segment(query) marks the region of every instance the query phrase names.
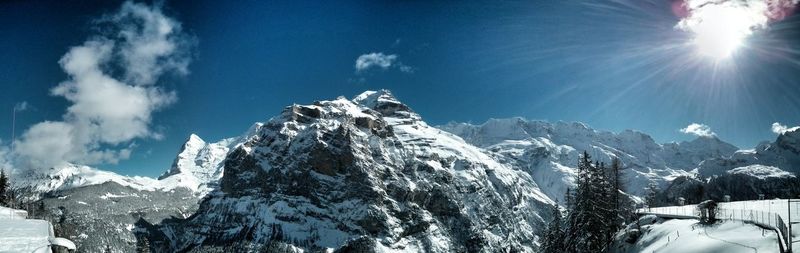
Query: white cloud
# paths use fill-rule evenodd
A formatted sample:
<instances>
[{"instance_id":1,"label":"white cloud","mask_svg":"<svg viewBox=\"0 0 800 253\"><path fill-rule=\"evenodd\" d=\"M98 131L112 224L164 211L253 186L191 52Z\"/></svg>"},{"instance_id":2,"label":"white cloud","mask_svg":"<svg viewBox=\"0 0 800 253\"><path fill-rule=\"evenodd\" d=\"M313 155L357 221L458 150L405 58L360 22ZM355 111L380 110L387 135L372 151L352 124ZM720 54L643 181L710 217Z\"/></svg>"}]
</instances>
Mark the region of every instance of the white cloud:
<instances>
[{"instance_id":1,"label":"white cloud","mask_svg":"<svg viewBox=\"0 0 800 253\"><path fill-rule=\"evenodd\" d=\"M153 7L138 3L125 2L118 12L104 17L92 23L99 26L109 26L105 33L92 37L81 45L73 47L58 62L70 78L51 89L51 95L63 97L71 103L61 121L47 121L33 125L14 144L14 152L22 165L39 168L55 166L68 162L91 164L102 163L115 163L130 156L133 145L127 143L138 138L158 138L159 134L149 129L153 113L177 101L176 94L155 85L160 76L169 73L186 74L189 61L189 49L193 41L182 33L180 24L162 13L158 6Z\"/></svg>"},{"instance_id":2,"label":"white cloud","mask_svg":"<svg viewBox=\"0 0 800 253\"><path fill-rule=\"evenodd\" d=\"M6 173L9 173L11 168L13 168L11 161L7 160L12 156L10 156L10 152L7 145L5 145L1 139L0 142L0 170L5 170Z\"/></svg>"},{"instance_id":3,"label":"white cloud","mask_svg":"<svg viewBox=\"0 0 800 253\"><path fill-rule=\"evenodd\" d=\"M356 72L359 73L363 72L372 68L379 68L385 70L394 67L398 68L400 71L408 73L413 73L413 68L402 63L397 60L398 56L394 54L387 55L381 52L374 52L372 53L364 54L359 56L356 60L355 65Z\"/></svg>"},{"instance_id":4,"label":"white cloud","mask_svg":"<svg viewBox=\"0 0 800 253\"><path fill-rule=\"evenodd\" d=\"M695 123L692 123L686 127L679 130L679 131L683 133L690 134L702 137L709 137L716 136L716 135L711 129L708 125Z\"/></svg>"},{"instance_id":5,"label":"white cloud","mask_svg":"<svg viewBox=\"0 0 800 253\"><path fill-rule=\"evenodd\" d=\"M360 56L356 59L355 68L357 72L364 71L374 67L378 67L384 69L388 69L397 59L397 55L391 54L390 56L380 52L377 53L373 52L374 53L364 54Z\"/></svg>"},{"instance_id":6,"label":"white cloud","mask_svg":"<svg viewBox=\"0 0 800 253\"><path fill-rule=\"evenodd\" d=\"M773 132L780 135L780 134L784 134L786 132L792 132L797 130L800 129L800 126L790 127L783 125L778 122L774 122L776 123L773 123L771 128L772 132Z\"/></svg>"}]
</instances>

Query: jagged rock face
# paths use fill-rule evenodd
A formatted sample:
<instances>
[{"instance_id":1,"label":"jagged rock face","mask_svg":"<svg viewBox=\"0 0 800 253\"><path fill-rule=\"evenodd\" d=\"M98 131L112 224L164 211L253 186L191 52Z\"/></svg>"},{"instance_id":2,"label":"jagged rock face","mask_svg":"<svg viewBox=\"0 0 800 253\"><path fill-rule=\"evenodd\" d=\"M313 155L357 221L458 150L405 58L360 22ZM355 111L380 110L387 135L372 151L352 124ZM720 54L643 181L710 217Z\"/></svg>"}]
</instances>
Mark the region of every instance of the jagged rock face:
<instances>
[{"instance_id":1,"label":"jagged rock face","mask_svg":"<svg viewBox=\"0 0 800 253\"><path fill-rule=\"evenodd\" d=\"M536 250L537 233L542 229L544 208L553 202L544 195L526 172L502 163L453 135L429 126L416 114L386 91L365 93L352 100L341 99L287 107L281 115L270 120L227 157L219 191L213 193L204 201L195 215L185 220L176 219L166 222L156 230L167 238L171 247L158 249L164 251L189 250L202 251L231 243L247 241L265 244L280 241L311 250L324 248L373 252L382 250L420 252L493 252L509 250L528 252Z\"/></svg>"}]
</instances>

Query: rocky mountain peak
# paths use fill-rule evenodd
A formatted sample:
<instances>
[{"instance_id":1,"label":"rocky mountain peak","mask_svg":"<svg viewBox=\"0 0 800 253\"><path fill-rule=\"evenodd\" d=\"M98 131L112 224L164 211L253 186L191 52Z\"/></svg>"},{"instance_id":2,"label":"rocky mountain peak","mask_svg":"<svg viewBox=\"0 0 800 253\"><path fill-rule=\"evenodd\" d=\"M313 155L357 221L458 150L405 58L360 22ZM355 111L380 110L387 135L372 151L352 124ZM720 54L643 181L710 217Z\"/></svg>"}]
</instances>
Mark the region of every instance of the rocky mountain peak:
<instances>
[{"instance_id":1,"label":"rocky mountain peak","mask_svg":"<svg viewBox=\"0 0 800 253\"><path fill-rule=\"evenodd\" d=\"M159 180L180 173L182 168L185 168L185 163L197 156L201 149L205 147L207 144L203 139L196 135L197 134L192 133L186 140L182 146L178 154L174 160L172 166L160 176L158 178Z\"/></svg>"},{"instance_id":2,"label":"rocky mountain peak","mask_svg":"<svg viewBox=\"0 0 800 253\"><path fill-rule=\"evenodd\" d=\"M547 213L542 210L554 203L542 193L529 174L501 161L451 134L429 126L387 91L365 92L352 100L342 98L286 107L280 115L271 119L228 155L224 163L225 172L221 180L221 194L212 194L202 202L199 211L189 219L163 224L161 231L179 231L161 245L169 245L169 251L229 244L245 237L254 242L265 243L279 235L284 240L311 250L355 247L366 252L379 251L452 252L496 251L505 248L525 252L536 250L535 239ZM355 243L365 238L371 242L365 244ZM202 235L203 241L195 240Z\"/></svg>"},{"instance_id":3,"label":"rocky mountain peak","mask_svg":"<svg viewBox=\"0 0 800 253\"><path fill-rule=\"evenodd\" d=\"M381 113L383 116L392 117L414 119L419 120L420 118L410 107L401 102L388 90L381 90L377 91L366 91L353 98L353 102Z\"/></svg>"},{"instance_id":4,"label":"rocky mountain peak","mask_svg":"<svg viewBox=\"0 0 800 253\"><path fill-rule=\"evenodd\" d=\"M800 129L796 129L794 130L785 132L779 136L776 141L776 145L781 148L788 151L792 152L796 155L800 156Z\"/></svg>"}]
</instances>

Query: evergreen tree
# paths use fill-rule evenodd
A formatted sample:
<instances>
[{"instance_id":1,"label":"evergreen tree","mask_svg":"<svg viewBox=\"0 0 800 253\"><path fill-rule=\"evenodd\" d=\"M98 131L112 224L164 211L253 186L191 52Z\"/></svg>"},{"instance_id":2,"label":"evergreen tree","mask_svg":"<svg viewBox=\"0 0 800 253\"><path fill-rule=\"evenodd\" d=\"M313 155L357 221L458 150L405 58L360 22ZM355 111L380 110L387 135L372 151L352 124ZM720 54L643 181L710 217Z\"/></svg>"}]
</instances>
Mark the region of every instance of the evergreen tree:
<instances>
[{"instance_id":1,"label":"evergreen tree","mask_svg":"<svg viewBox=\"0 0 800 253\"><path fill-rule=\"evenodd\" d=\"M8 197L8 190L9 180L4 170L0 170L0 205L4 206L8 206L10 205Z\"/></svg>"},{"instance_id":2,"label":"evergreen tree","mask_svg":"<svg viewBox=\"0 0 800 253\"><path fill-rule=\"evenodd\" d=\"M624 169L620 160L614 157L609 168L609 177L612 188L610 201L611 201L613 210L615 219L610 229L613 231L619 230L624 224L630 212L628 205L629 206L623 193L625 190L622 174Z\"/></svg>"},{"instance_id":3,"label":"evergreen tree","mask_svg":"<svg viewBox=\"0 0 800 253\"><path fill-rule=\"evenodd\" d=\"M589 154L585 152L578 162L578 171L577 186L575 190L573 203L567 218L567 228L565 252L603 252L615 230L612 230L608 217L614 217L613 204L610 200L613 188L608 179L604 166L598 162L593 164Z\"/></svg>"},{"instance_id":4,"label":"evergreen tree","mask_svg":"<svg viewBox=\"0 0 800 253\"><path fill-rule=\"evenodd\" d=\"M563 226L562 215L560 211L556 205L551 208L553 218L548 225L546 231L542 240L541 253L560 253L565 252L564 242L565 232Z\"/></svg>"},{"instance_id":5,"label":"evergreen tree","mask_svg":"<svg viewBox=\"0 0 800 253\"><path fill-rule=\"evenodd\" d=\"M108 245L107 244L104 250L104 253L111 253L112 251L110 246Z\"/></svg>"},{"instance_id":6,"label":"evergreen tree","mask_svg":"<svg viewBox=\"0 0 800 253\"><path fill-rule=\"evenodd\" d=\"M568 210L573 210L574 208L573 203L574 205L574 198L573 193L572 193L570 188L567 188L564 199L565 204L565 208Z\"/></svg>"}]
</instances>

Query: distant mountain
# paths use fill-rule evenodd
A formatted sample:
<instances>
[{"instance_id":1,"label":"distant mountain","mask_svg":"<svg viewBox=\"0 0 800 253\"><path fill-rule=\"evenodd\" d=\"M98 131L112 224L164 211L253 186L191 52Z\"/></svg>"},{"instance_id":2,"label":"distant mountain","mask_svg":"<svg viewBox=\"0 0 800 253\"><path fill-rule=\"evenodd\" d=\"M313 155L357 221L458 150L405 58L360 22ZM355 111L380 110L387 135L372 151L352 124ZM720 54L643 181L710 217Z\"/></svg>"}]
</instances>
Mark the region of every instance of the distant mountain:
<instances>
[{"instance_id":1,"label":"distant mountain","mask_svg":"<svg viewBox=\"0 0 800 253\"><path fill-rule=\"evenodd\" d=\"M224 171L223 163L230 150L241 144L251 135L261 127L262 123L256 123L244 134L238 137L229 138L213 143L207 143L195 134L191 134L182 147L174 161L172 166L158 178L161 184L173 187L184 187L202 196L217 188Z\"/></svg>"},{"instance_id":2,"label":"distant mountain","mask_svg":"<svg viewBox=\"0 0 800 253\"><path fill-rule=\"evenodd\" d=\"M582 123L531 121L520 118L492 119L480 125L461 123L449 123L438 128L454 133L470 143L496 153L509 157L531 174L550 198L562 200L566 189L574 186L578 157L585 150L596 160L608 163L615 157L620 159L628 170L625 176L627 180L627 191L632 194L641 196L649 183L653 182L663 186L678 176L690 176L699 163L706 159L729 156L735 152L737 148L714 137L702 137L690 142L658 144L648 135L637 131L627 130L617 133L595 130Z\"/></svg>"},{"instance_id":3,"label":"distant mountain","mask_svg":"<svg viewBox=\"0 0 800 253\"><path fill-rule=\"evenodd\" d=\"M165 218L186 218L196 211L200 200L210 192L218 188L218 183L223 173L222 164L230 149L234 147L258 126L257 124L241 137L230 138L214 143L206 143L193 133L183 145L174 162L172 167L156 179L145 177L130 177L85 166L70 164L45 170L32 170L15 173L12 179L14 190L27 200L36 200L32 208L44 203L46 213L39 215L52 221L59 235L77 243L79 252L102 252L108 247L121 252L133 252L138 239L134 224L160 223Z\"/></svg>"},{"instance_id":4,"label":"distant mountain","mask_svg":"<svg viewBox=\"0 0 800 253\"><path fill-rule=\"evenodd\" d=\"M581 123L530 121L520 118L506 119L493 119L479 125L460 123L450 123L439 128L460 136L468 142L492 152L508 157L529 171L538 184L549 197L562 201L566 188L574 186L575 167L578 155L585 150L597 160L608 162L614 157L618 157L629 170L626 175L628 192L634 195L642 196L647 185L652 182L659 184L663 191L663 204L674 204L677 197L684 197L693 202L711 198L721 200L725 194L738 200L755 199L760 193L772 197L786 197L798 195L800 190L793 190L799 184L796 175L800 170L800 130L787 132L778 136L775 141L762 143L752 150L742 150L714 136L700 137L688 142L658 144L648 135L635 131L627 130L617 133L594 130Z\"/></svg>"},{"instance_id":5,"label":"distant mountain","mask_svg":"<svg viewBox=\"0 0 800 253\"><path fill-rule=\"evenodd\" d=\"M537 234L543 227L545 208L553 203L537 186L531 176L515 165L464 142L461 138L427 125L421 117L387 91L364 92L352 100L342 98L305 105L292 105L263 125L242 144L232 150L225 162L219 190L211 193L201 204L197 212L187 219L166 220L161 225L150 227L151 243L166 246L156 251L211 251L245 243L244 247L264 247L278 243L290 244L308 250L339 249L345 252L378 252L382 250L416 252L534 251L537 247Z\"/></svg>"},{"instance_id":6,"label":"distant mountain","mask_svg":"<svg viewBox=\"0 0 800 253\"><path fill-rule=\"evenodd\" d=\"M750 168L757 168L750 165L757 165L768 166L779 170L774 173L790 172L796 174L800 172L800 129L797 130L786 132L778 136L774 142L765 142L758 145L755 149L738 151L729 157L723 157L706 160L698 167L697 172L701 177L710 177L722 174L728 171L737 169L741 172Z\"/></svg>"},{"instance_id":7,"label":"distant mountain","mask_svg":"<svg viewBox=\"0 0 800 253\"><path fill-rule=\"evenodd\" d=\"M133 177L123 176L112 172L100 170L87 166L70 164L44 170L15 171L11 178L12 188L19 192L24 199L35 200L46 194L58 191L94 185L102 184L108 182L113 182L119 185L141 190L149 190L153 191L158 189L169 190L172 188L165 189L163 185L156 180L148 177Z\"/></svg>"},{"instance_id":8,"label":"distant mountain","mask_svg":"<svg viewBox=\"0 0 800 253\"><path fill-rule=\"evenodd\" d=\"M699 164L708 159L729 157L740 149L733 145L723 141L714 136L701 136L691 141L676 143L667 143L662 145L663 149L662 156L669 167L687 169L696 168Z\"/></svg>"}]
</instances>

